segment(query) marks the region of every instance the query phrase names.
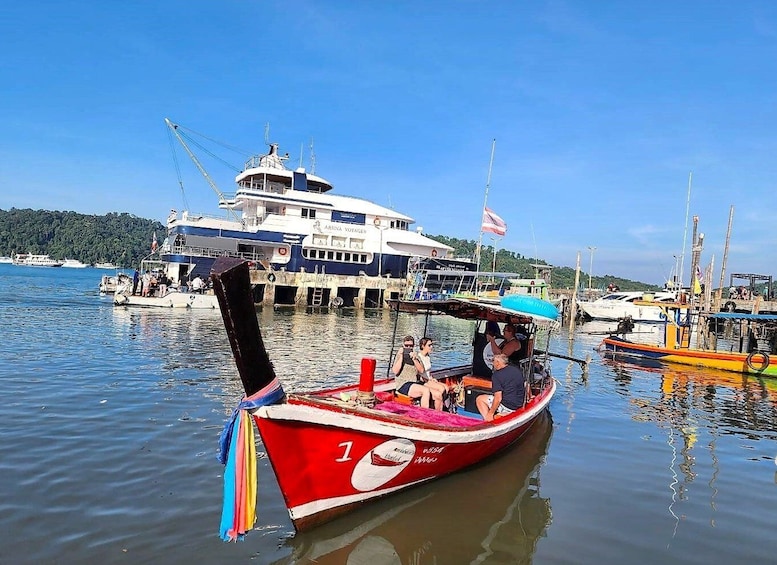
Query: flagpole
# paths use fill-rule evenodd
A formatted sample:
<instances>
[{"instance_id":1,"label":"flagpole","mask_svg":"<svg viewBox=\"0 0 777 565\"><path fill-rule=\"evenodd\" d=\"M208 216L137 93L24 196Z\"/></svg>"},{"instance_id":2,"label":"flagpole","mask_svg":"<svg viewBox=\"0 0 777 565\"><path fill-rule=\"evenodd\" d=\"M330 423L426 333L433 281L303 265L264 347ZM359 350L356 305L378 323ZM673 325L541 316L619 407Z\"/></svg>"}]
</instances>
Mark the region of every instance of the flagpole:
<instances>
[{"instance_id":1,"label":"flagpole","mask_svg":"<svg viewBox=\"0 0 777 565\"><path fill-rule=\"evenodd\" d=\"M683 282L684 260L686 246L688 227L692 180L692 170L689 174L686 206L685 225L683 239L683 245L680 257L679 270L678 274L679 276L679 292L682 292L683 288Z\"/></svg>"},{"instance_id":2,"label":"flagpole","mask_svg":"<svg viewBox=\"0 0 777 565\"><path fill-rule=\"evenodd\" d=\"M491 176L495 149L495 140L493 138L486 185L483 208L481 214L481 222L478 242L477 244L475 257L476 261L476 269L477 269L475 281L476 281L476 293L477 291L477 282L479 278L483 231L483 215L487 206L488 194L489 193Z\"/></svg>"}]
</instances>

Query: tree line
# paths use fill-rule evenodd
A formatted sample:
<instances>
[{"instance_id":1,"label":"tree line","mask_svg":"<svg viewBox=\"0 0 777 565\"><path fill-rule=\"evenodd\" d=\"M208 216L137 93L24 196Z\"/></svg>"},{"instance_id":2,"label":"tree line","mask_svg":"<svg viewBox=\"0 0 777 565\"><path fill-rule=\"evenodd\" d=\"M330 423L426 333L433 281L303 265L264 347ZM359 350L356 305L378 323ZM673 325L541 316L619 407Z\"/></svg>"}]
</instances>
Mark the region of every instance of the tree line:
<instances>
[{"instance_id":1,"label":"tree line","mask_svg":"<svg viewBox=\"0 0 777 565\"><path fill-rule=\"evenodd\" d=\"M161 246L166 234L166 228L158 221L141 218L127 213L111 213L103 215L87 215L69 211L54 211L11 208L8 212L0 209L0 256L12 256L16 253L48 254L55 259L76 259L84 263L111 262L121 267L137 266L141 259L150 253L151 244L155 231Z\"/></svg>"},{"instance_id":2,"label":"tree line","mask_svg":"<svg viewBox=\"0 0 777 565\"><path fill-rule=\"evenodd\" d=\"M496 249L496 272L509 273L516 273L521 278L538 278L538 269L533 265L549 265L545 260L537 258L529 258L515 252L504 249ZM603 289L612 284L616 286L622 291L633 290L660 290L658 286L622 278L614 275L592 276L591 287ZM453 256L459 257L474 258L476 253L477 242L473 240L466 240L439 235L429 235L429 237L454 248ZM575 268L553 266L550 284L554 289L574 289ZM487 273L491 272L494 265L494 247L483 245L481 250L479 271ZM588 287L588 274L581 272L579 286Z\"/></svg>"},{"instance_id":3,"label":"tree line","mask_svg":"<svg viewBox=\"0 0 777 565\"><path fill-rule=\"evenodd\" d=\"M47 254L56 259L75 259L90 264L107 261L122 267L132 267L138 265L141 259L150 253L151 242L156 231L160 246L166 235L166 228L158 221L141 218L127 213L111 213L103 215L87 215L69 211L54 211L11 208L8 212L0 209L0 256L12 256L16 253ZM547 265L543 259L525 257L518 253L504 249L498 249L496 255L496 272L519 273L522 278L534 278L537 273L533 264ZM623 290L655 290L659 287L610 275L592 277L592 287L601 288L613 283ZM474 258L477 242L440 235L430 237L454 248L455 257ZM574 288L575 269L569 267L553 267L551 283L554 288ZM494 263L494 246L482 246L480 268L481 272L490 272ZM581 273L581 286L587 286L587 277Z\"/></svg>"}]
</instances>

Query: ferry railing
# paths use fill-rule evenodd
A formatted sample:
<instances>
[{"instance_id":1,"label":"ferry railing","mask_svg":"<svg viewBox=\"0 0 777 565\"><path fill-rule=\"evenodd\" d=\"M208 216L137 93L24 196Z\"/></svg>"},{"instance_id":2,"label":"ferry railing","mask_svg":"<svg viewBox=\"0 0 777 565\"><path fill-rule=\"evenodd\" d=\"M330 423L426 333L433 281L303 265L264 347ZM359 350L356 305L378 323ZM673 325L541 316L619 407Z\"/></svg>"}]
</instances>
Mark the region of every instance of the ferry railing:
<instances>
[{"instance_id":1,"label":"ferry railing","mask_svg":"<svg viewBox=\"0 0 777 565\"><path fill-rule=\"evenodd\" d=\"M171 254L182 255L190 255L202 257L215 258L225 256L234 257L256 262L260 260L265 259L265 255L254 252L242 252L199 247L189 246L172 246Z\"/></svg>"}]
</instances>

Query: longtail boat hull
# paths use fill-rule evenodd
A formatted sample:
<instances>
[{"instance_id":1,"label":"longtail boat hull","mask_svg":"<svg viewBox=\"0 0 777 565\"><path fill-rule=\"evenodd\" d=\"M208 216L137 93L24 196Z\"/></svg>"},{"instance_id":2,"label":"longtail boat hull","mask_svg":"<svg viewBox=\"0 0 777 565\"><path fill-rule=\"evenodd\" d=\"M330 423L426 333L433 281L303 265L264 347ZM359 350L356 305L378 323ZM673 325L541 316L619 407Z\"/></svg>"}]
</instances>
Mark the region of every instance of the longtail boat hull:
<instances>
[{"instance_id":1,"label":"longtail boat hull","mask_svg":"<svg viewBox=\"0 0 777 565\"><path fill-rule=\"evenodd\" d=\"M721 370L747 374L777 377L777 362L772 363L769 354L758 352L751 353L725 352L685 348L668 348L659 346L635 343L617 337L611 336L604 339L602 343L606 351L613 354L627 356L634 359L651 362L675 363L697 367Z\"/></svg>"},{"instance_id":2,"label":"longtail boat hull","mask_svg":"<svg viewBox=\"0 0 777 565\"><path fill-rule=\"evenodd\" d=\"M555 382L551 381L542 395L535 397L522 413L499 419L494 426L476 418L436 413L428 409L405 407L417 419L409 423L380 408L397 408L391 400L371 409L324 406L307 398L290 395L287 403L261 408L253 415L295 527L299 531L306 530L369 501L457 471L489 458L520 439L547 407L555 391ZM423 416L427 413L438 422L425 422Z\"/></svg>"}]
</instances>

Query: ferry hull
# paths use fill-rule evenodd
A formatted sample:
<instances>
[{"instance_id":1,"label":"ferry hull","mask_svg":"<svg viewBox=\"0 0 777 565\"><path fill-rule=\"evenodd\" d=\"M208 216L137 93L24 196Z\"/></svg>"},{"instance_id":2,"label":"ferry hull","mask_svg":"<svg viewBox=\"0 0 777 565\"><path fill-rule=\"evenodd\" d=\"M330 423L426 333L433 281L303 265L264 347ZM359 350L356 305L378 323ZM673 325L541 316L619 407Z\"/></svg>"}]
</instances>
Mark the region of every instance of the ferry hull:
<instances>
[{"instance_id":1,"label":"ferry hull","mask_svg":"<svg viewBox=\"0 0 777 565\"><path fill-rule=\"evenodd\" d=\"M626 356L640 360L651 362L661 362L682 364L691 366L735 372L739 373L777 377L777 362L772 363L769 354L759 352L750 354L733 352L729 353L691 349L672 349L651 345L633 343L613 336L603 339L602 344L607 352Z\"/></svg>"}]
</instances>

